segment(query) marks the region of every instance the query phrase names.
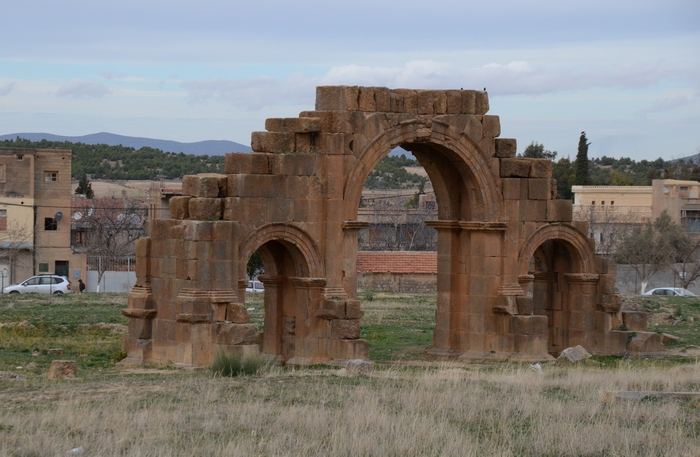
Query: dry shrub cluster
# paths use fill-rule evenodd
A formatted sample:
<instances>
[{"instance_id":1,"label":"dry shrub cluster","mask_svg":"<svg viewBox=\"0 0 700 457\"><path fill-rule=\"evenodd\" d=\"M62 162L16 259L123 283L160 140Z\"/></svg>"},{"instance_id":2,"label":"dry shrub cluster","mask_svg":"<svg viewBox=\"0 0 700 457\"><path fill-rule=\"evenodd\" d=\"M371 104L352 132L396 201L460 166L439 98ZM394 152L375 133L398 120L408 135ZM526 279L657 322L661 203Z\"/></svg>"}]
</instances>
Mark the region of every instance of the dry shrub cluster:
<instances>
[{"instance_id":1,"label":"dry shrub cluster","mask_svg":"<svg viewBox=\"0 0 700 457\"><path fill-rule=\"evenodd\" d=\"M323 455L345 456L486 455L513 456L657 455L696 456L700 453L700 405L692 402L654 401L606 403L603 392L617 390L700 391L700 364L663 368L634 363L617 368L544 366L544 377L521 365L412 367L379 369L370 377L351 378L338 376L336 370L288 370L274 366L261 375L234 378L212 377L206 373L165 375L150 377L118 376L93 384L88 382L47 384L11 388L12 392L0 393L0 455L63 455L72 448L84 447L84 455L175 456L212 455L252 456Z\"/></svg>"}]
</instances>

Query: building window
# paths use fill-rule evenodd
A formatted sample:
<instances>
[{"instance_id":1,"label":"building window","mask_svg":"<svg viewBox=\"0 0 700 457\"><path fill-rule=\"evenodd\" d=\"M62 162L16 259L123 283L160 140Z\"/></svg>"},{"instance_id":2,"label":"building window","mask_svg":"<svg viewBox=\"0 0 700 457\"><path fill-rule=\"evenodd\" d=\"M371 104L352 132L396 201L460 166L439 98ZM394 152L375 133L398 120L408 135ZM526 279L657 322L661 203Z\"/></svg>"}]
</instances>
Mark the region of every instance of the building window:
<instances>
[{"instance_id":1,"label":"building window","mask_svg":"<svg viewBox=\"0 0 700 457\"><path fill-rule=\"evenodd\" d=\"M5 164L1 164L0 167L0 182L6 182L6 166Z\"/></svg>"},{"instance_id":2,"label":"building window","mask_svg":"<svg viewBox=\"0 0 700 457\"><path fill-rule=\"evenodd\" d=\"M53 218L45 218L44 229L48 231L56 231L57 229L57 221Z\"/></svg>"},{"instance_id":3,"label":"building window","mask_svg":"<svg viewBox=\"0 0 700 457\"><path fill-rule=\"evenodd\" d=\"M80 245L84 245L86 241L86 232L82 231L75 231L74 234L74 244L79 246Z\"/></svg>"},{"instance_id":4,"label":"building window","mask_svg":"<svg viewBox=\"0 0 700 457\"><path fill-rule=\"evenodd\" d=\"M7 210L3 209L4 210L0 210L0 231L6 231L7 229Z\"/></svg>"},{"instance_id":5,"label":"building window","mask_svg":"<svg viewBox=\"0 0 700 457\"><path fill-rule=\"evenodd\" d=\"M689 188L686 186L681 186L680 188L680 192L688 192Z\"/></svg>"},{"instance_id":6,"label":"building window","mask_svg":"<svg viewBox=\"0 0 700 457\"><path fill-rule=\"evenodd\" d=\"M49 264L47 263L39 263L38 267L38 271L41 273L47 273L49 270Z\"/></svg>"},{"instance_id":7,"label":"building window","mask_svg":"<svg viewBox=\"0 0 700 457\"><path fill-rule=\"evenodd\" d=\"M611 201L610 204L612 206L614 206L614 201Z\"/></svg>"},{"instance_id":8,"label":"building window","mask_svg":"<svg viewBox=\"0 0 700 457\"><path fill-rule=\"evenodd\" d=\"M435 210L435 201L425 201L425 209L428 210Z\"/></svg>"},{"instance_id":9,"label":"building window","mask_svg":"<svg viewBox=\"0 0 700 457\"><path fill-rule=\"evenodd\" d=\"M605 201L601 201L601 206L605 206Z\"/></svg>"},{"instance_id":10,"label":"building window","mask_svg":"<svg viewBox=\"0 0 700 457\"><path fill-rule=\"evenodd\" d=\"M17 154L16 157L17 160L19 161L23 161L23 154Z\"/></svg>"},{"instance_id":11,"label":"building window","mask_svg":"<svg viewBox=\"0 0 700 457\"><path fill-rule=\"evenodd\" d=\"M57 182L58 180L58 172L56 171L46 171L45 174L45 182Z\"/></svg>"},{"instance_id":12,"label":"building window","mask_svg":"<svg viewBox=\"0 0 700 457\"><path fill-rule=\"evenodd\" d=\"M595 200L594 202L593 200L591 203L591 206L595 206L596 204Z\"/></svg>"}]
</instances>

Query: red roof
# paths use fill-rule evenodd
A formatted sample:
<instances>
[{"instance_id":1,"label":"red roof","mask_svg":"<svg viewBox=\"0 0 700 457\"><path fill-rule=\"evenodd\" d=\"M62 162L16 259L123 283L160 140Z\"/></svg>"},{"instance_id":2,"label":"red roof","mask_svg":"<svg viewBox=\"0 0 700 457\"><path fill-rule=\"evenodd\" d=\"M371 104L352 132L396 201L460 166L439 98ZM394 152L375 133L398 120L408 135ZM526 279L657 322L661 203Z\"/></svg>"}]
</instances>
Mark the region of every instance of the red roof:
<instances>
[{"instance_id":1,"label":"red roof","mask_svg":"<svg viewBox=\"0 0 700 457\"><path fill-rule=\"evenodd\" d=\"M437 273L437 253L433 251L362 251L357 253L357 272L385 273L408 273L431 274Z\"/></svg>"}]
</instances>

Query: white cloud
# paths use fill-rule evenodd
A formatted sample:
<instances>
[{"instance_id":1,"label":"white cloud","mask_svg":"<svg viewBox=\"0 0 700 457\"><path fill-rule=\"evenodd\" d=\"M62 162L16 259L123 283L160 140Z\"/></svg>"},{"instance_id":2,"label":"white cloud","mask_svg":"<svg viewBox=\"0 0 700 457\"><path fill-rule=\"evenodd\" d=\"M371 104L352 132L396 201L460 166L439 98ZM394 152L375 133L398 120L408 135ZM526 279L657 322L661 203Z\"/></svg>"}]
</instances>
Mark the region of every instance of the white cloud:
<instances>
[{"instance_id":1,"label":"white cloud","mask_svg":"<svg viewBox=\"0 0 700 457\"><path fill-rule=\"evenodd\" d=\"M377 66L347 65L333 67L322 76L314 76L298 73L286 78L263 76L246 79L232 79L216 78L204 80L191 80L181 83L193 103L217 102L233 104L251 110L258 110L267 106L284 104L313 103L314 88L319 85L348 85L383 86L395 88L452 89L462 88L479 90L484 87L497 96L534 95L601 88L645 88L652 87L675 75L694 73L662 61L646 64L577 69L573 68L560 69L518 60L505 63L490 63L476 67L459 67L451 63L429 60L412 60L401 66Z\"/></svg>"},{"instance_id":2,"label":"white cloud","mask_svg":"<svg viewBox=\"0 0 700 457\"><path fill-rule=\"evenodd\" d=\"M100 98L110 93L111 89L107 86L101 83L93 82L78 78L69 81L62 86L56 91L56 95L60 97L66 97L79 99L80 98Z\"/></svg>"}]
</instances>

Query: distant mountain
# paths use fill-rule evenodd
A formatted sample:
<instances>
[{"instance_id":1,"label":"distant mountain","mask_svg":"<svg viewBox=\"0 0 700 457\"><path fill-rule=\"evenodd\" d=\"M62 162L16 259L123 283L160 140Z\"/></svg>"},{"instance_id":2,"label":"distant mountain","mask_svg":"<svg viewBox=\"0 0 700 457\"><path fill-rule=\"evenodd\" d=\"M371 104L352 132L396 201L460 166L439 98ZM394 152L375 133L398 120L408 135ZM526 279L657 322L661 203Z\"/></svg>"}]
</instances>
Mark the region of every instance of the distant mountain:
<instances>
[{"instance_id":1,"label":"distant mountain","mask_svg":"<svg viewBox=\"0 0 700 457\"><path fill-rule=\"evenodd\" d=\"M33 141L40 141L44 139L48 141L64 141L87 144L106 144L112 146L120 145L139 149L144 146L162 150L164 152L169 152L199 155L223 155L228 152L249 152L253 150L248 146L227 140L211 140L189 143L183 143L174 141L117 135L105 132L80 136L63 136L45 133L16 133L4 135L0 135L0 140L13 140L18 137Z\"/></svg>"}]
</instances>

